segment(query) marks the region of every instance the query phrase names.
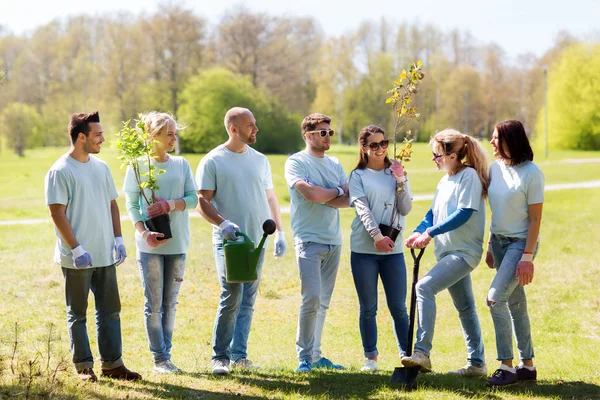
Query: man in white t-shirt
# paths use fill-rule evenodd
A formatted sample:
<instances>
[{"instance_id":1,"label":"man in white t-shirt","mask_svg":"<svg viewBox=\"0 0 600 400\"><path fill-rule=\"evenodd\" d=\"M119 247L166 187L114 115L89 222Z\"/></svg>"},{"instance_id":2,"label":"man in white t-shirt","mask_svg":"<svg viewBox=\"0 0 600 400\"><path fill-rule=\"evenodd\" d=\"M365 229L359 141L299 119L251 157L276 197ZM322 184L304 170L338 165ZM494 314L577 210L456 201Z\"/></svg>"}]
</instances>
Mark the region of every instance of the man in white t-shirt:
<instances>
[{"instance_id":1,"label":"man in white t-shirt","mask_svg":"<svg viewBox=\"0 0 600 400\"><path fill-rule=\"evenodd\" d=\"M265 220L270 218L275 221L277 228L275 239L275 256L280 257L284 255L286 247L278 201L273 187L270 164L266 156L250 147L256 140L258 129L254 115L246 108L234 107L225 114L224 123L229 136L228 140L209 152L198 165L196 177L199 203L197 208L202 217L213 225L213 236L214 254L221 290L221 294L213 331L212 348L213 374L222 375L229 373L229 366L250 369L258 368L247 359L247 344L264 258L264 250L260 255L257 267L258 280L252 282L236 283L227 282L224 258L223 239L236 240L236 232L243 232L257 245L263 235L262 226Z\"/></svg>"},{"instance_id":2,"label":"man in white t-shirt","mask_svg":"<svg viewBox=\"0 0 600 400\"><path fill-rule=\"evenodd\" d=\"M79 378L88 381L98 380L93 370L94 361L89 342L86 325L86 319L89 291L94 292L96 312L97 337L103 376L128 380L142 379L140 375L127 369L123 364L120 316L121 307L115 268L125 260L126 252L121 233L120 216L116 200L118 196L111 173L106 163L91 155L99 153L104 139L98 113L89 114L73 114L68 127L72 144L67 154L60 157L50 169L45 179L45 196L55 228L57 239L54 261L61 265L65 283L68 326L72 357ZM116 251L116 262L112 251Z\"/></svg>"}]
</instances>

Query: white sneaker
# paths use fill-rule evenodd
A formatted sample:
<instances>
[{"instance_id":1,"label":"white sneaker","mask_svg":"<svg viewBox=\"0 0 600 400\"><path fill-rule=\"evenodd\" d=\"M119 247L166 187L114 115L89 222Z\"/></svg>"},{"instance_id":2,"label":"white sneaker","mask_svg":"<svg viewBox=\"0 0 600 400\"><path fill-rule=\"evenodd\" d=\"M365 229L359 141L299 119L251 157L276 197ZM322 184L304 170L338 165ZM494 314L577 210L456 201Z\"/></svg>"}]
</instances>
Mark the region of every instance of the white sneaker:
<instances>
[{"instance_id":1,"label":"white sneaker","mask_svg":"<svg viewBox=\"0 0 600 400\"><path fill-rule=\"evenodd\" d=\"M414 367L418 366L421 367L420 371L424 373L431 372L432 368L430 358L423 353L419 352L414 352L410 357L404 356L401 360L402 364L407 367Z\"/></svg>"},{"instance_id":2,"label":"white sneaker","mask_svg":"<svg viewBox=\"0 0 600 400\"><path fill-rule=\"evenodd\" d=\"M249 360L245 358L241 358L235 361L230 361L230 367L234 368L235 369L256 370L260 369L260 367L254 364Z\"/></svg>"},{"instance_id":3,"label":"white sneaker","mask_svg":"<svg viewBox=\"0 0 600 400\"><path fill-rule=\"evenodd\" d=\"M377 371L378 369L377 361L375 360L367 359L361 369L361 371Z\"/></svg>"},{"instance_id":4,"label":"white sneaker","mask_svg":"<svg viewBox=\"0 0 600 400\"><path fill-rule=\"evenodd\" d=\"M456 370L449 370L448 374L452 375L468 377L487 376L487 368L485 364L481 366L474 366L468 364Z\"/></svg>"},{"instance_id":5,"label":"white sneaker","mask_svg":"<svg viewBox=\"0 0 600 400\"><path fill-rule=\"evenodd\" d=\"M216 375L225 375L229 374L229 360L223 359L218 359L213 362L213 364L212 373Z\"/></svg>"},{"instance_id":6,"label":"white sneaker","mask_svg":"<svg viewBox=\"0 0 600 400\"><path fill-rule=\"evenodd\" d=\"M153 372L161 374L171 374L180 373L181 371L178 367L173 364L171 360L168 360L156 363L153 369Z\"/></svg>"}]
</instances>

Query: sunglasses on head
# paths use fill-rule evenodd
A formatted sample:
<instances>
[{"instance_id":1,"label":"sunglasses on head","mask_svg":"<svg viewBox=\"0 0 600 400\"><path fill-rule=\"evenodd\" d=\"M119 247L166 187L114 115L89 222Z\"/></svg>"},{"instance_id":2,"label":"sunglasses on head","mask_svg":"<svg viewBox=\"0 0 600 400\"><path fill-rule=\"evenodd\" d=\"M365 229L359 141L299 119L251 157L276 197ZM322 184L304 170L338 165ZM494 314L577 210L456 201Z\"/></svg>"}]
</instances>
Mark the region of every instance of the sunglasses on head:
<instances>
[{"instance_id":1,"label":"sunglasses on head","mask_svg":"<svg viewBox=\"0 0 600 400\"><path fill-rule=\"evenodd\" d=\"M322 137L326 137L328 134L330 137L334 135L335 131L332 129L328 129L330 130L324 130L308 131L305 133L309 133L313 134L316 133L320 135Z\"/></svg>"},{"instance_id":2,"label":"sunglasses on head","mask_svg":"<svg viewBox=\"0 0 600 400\"><path fill-rule=\"evenodd\" d=\"M364 147L368 147L367 146L371 149L376 151L377 150L380 148L384 149L388 149L387 148L389 144L389 140L385 139L387 140L382 140L381 142L377 143L378 142L374 142L367 144L365 144Z\"/></svg>"}]
</instances>

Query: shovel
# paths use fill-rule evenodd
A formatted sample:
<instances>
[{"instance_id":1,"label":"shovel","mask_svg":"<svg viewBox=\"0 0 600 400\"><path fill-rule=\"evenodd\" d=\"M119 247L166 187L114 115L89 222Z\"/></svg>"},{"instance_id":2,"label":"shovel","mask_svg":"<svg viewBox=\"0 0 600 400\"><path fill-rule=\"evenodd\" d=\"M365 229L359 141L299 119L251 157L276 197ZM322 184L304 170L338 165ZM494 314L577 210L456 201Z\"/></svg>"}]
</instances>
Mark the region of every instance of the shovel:
<instances>
[{"instance_id":1,"label":"shovel","mask_svg":"<svg viewBox=\"0 0 600 400\"><path fill-rule=\"evenodd\" d=\"M416 305L416 293L415 289L418 279L419 267L419 263L425 249L424 248L420 249L418 256L415 253L415 249L411 249L411 254L414 261L413 276L411 295L409 320L408 341L406 356L411 356L413 349L414 325ZM420 366L409 367L403 366L401 367L396 367L391 378L391 382L403 385L406 391L411 391L417 376L420 370Z\"/></svg>"}]
</instances>

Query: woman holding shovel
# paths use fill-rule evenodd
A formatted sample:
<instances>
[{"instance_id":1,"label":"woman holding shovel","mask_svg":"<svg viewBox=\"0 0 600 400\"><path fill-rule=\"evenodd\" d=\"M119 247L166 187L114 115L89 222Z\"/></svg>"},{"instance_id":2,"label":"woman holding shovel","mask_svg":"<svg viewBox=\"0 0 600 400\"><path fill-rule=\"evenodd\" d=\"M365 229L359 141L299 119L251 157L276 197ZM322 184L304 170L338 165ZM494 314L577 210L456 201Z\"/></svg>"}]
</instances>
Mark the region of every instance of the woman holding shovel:
<instances>
[{"instance_id":1,"label":"woman holding shovel","mask_svg":"<svg viewBox=\"0 0 600 400\"><path fill-rule=\"evenodd\" d=\"M363 371L377 371L377 327L376 323L378 282L380 276L385 291L387 304L394 322L394 331L401 357L406 354L408 337L408 316L406 308L406 269L403 251L401 231L404 224L404 217L411 210L412 204L410 189L402 167L398 162L389 160L387 153L388 141L382 128L374 125L369 125L362 129L358 137L359 147L359 161L349 178L350 204L356 209L356 216L352 224L351 245L351 267L360 305L360 314L359 323L365 359Z\"/></svg>"},{"instance_id":2,"label":"woman holding shovel","mask_svg":"<svg viewBox=\"0 0 600 400\"><path fill-rule=\"evenodd\" d=\"M534 355L524 287L532 281L534 273L533 259L537 250L544 197L544 176L540 169L533 163L533 153L521 121L509 120L497 124L491 140L494 156L498 159L490 166L490 176L489 199L492 216L490 229L491 233L486 256L486 264L497 271L487 297L496 333L496 344L500 366L486 383L491 386L501 386L515 383L519 380L536 380L537 373L532 361ZM513 346L512 342L513 326L521 363L513 369Z\"/></svg>"},{"instance_id":3,"label":"woman holding shovel","mask_svg":"<svg viewBox=\"0 0 600 400\"><path fill-rule=\"evenodd\" d=\"M132 168L127 169L124 186L128 214L136 229L136 236L137 259L140 269L145 300L145 323L150 349L154 359L154 373L175 373L181 370L172 363L170 352L172 341L178 293L184 276L186 253L190 244L190 231L188 210L197 207L196 185L190 165L183 157L172 156L167 153L173 151L177 140L177 124L171 115L166 113L151 112L143 118L146 130L154 144L151 165L158 170L165 170L157 178L159 189L155 192L156 200L147 206ZM164 214L169 214L172 238L161 240L164 235L147 229L144 221ZM149 192L145 197L152 196Z\"/></svg>"},{"instance_id":4,"label":"woman holding shovel","mask_svg":"<svg viewBox=\"0 0 600 400\"><path fill-rule=\"evenodd\" d=\"M488 179L486 155L481 145L476 139L452 129L447 129L436 134L430 142L433 152L432 158L438 169L447 172L438 184L432 205L422 222L405 242L408 248L424 248L434 238L434 251L438 263L416 284L418 311L418 327L415 347L412 356L402 358L402 365L409 367L419 366L422 372L430 372L432 368L430 358L436 315L436 295L444 289L448 289L459 316L467 348L467 365L449 373L464 376L480 376L487 375L482 337L474 299L470 274L480 261L483 251L482 247L485 224L485 212L484 199L487 194Z\"/></svg>"}]
</instances>

